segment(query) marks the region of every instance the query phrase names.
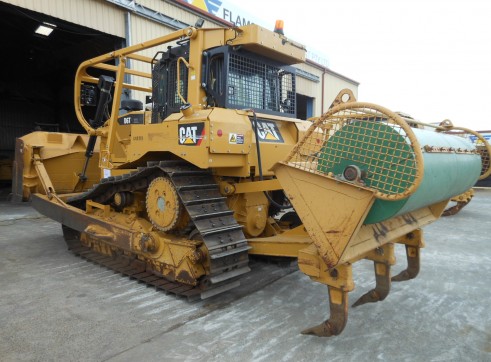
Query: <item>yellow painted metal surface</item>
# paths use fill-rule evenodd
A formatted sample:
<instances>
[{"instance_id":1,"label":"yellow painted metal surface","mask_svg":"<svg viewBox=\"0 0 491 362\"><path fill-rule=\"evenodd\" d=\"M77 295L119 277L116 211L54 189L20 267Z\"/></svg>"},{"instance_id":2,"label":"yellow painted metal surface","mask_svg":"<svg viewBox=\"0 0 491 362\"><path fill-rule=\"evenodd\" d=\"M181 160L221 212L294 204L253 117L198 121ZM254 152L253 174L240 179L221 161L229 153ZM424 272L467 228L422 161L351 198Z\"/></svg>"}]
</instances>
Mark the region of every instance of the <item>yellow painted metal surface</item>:
<instances>
[{"instance_id":1,"label":"yellow painted metal surface","mask_svg":"<svg viewBox=\"0 0 491 362\"><path fill-rule=\"evenodd\" d=\"M288 39L281 35L270 31L257 25L252 24L239 28L239 30L229 29L225 34L225 41L234 46L241 45L246 49L272 58L286 64L290 64L301 63L305 61L305 46Z\"/></svg>"},{"instance_id":2,"label":"yellow painted metal surface","mask_svg":"<svg viewBox=\"0 0 491 362\"><path fill-rule=\"evenodd\" d=\"M223 181L221 185L221 192L226 195L238 194L255 192L264 191L281 190L282 186L277 179L271 179L262 181L254 180L241 179L240 182L227 182Z\"/></svg>"},{"instance_id":3,"label":"yellow painted metal surface","mask_svg":"<svg viewBox=\"0 0 491 362\"><path fill-rule=\"evenodd\" d=\"M314 244L313 244L299 251L298 264L301 271L307 275L313 280L330 286L331 287L341 289L348 292L353 290L355 286L353 281L351 264L341 264L334 269L326 265L324 261L319 255L318 250Z\"/></svg>"},{"instance_id":4,"label":"yellow painted metal surface","mask_svg":"<svg viewBox=\"0 0 491 362\"><path fill-rule=\"evenodd\" d=\"M413 231L429 224L437 220L446 205L449 201L445 201L430 207L426 207L410 213L392 218L388 220L375 224L363 225L354 239L349 242L340 262L348 262L358 258L365 253L387 243L397 239Z\"/></svg>"},{"instance_id":5,"label":"yellow painted metal surface","mask_svg":"<svg viewBox=\"0 0 491 362\"><path fill-rule=\"evenodd\" d=\"M76 187L78 180L78 173L82 171L85 160L85 152L87 147L88 135L60 133L34 132L22 137L20 149L15 152L22 155L22 160L16 160L17 163L22 162L22 168L20 173L17 177L23 178L23 189L22 194L24 199L28 199L31 193L37 193L46 194L46 188L48 184L58 193L62 194L76 191ZM100 170L98 166L98 143L94 155L89 164L87 171L87 180L81 188L88 188L101 179Z\"/></svg>"},{"instance_id":6,"label":"yellow painted metal surface","mask_svg":"<svg viewBox=\"0 0 491 362\"><path fill-rule=\"evenodd\" d=\"M355 188L320 175L307 173L300 169L282 164L277 164L274 169L276 175L286 192L289 199L300 217L326 265L331 268L339 264L350 240L355 237L375 199L373 191L360 188Z\"/></svg>"},{"instance_id":7,"label":"yellow painted metal surface","mask_svg":"<svg viewBox=\"0 0 491 362\"><path fill-rule=\"evenodd\" d=\"M246 236L251 237L256 237L262 234L266 227L268 216L268 209L269 203L263 192L249 192L247 193L235 194L227 199L227 203L230 209L234 211L234 217L239 223L243 225L243 229Z\"/></svg>"}]
</instances>

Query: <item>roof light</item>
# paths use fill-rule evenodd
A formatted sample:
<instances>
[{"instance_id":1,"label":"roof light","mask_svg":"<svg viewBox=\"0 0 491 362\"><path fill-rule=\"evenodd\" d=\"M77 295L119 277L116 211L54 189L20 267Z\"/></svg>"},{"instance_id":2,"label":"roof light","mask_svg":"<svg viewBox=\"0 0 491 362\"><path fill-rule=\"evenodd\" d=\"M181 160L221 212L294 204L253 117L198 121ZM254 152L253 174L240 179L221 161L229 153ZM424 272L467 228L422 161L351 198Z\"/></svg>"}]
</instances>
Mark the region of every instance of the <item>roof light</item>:
<instances>
[{"instance_id":1,"label":"roof light","mask_svg":"<svg viewBox=\"0 0 491 362\"><path fill-rule=\"evenodd\" d=\"M42 23L44 24L39 25L37 29L36 28L35 33L44 36L49 36L56 27L56 25L44 22Z\"/></svg>"},{"instance_id":2,"label":"roof light","mask_svg":"<svg viewBox=\"0 0 491 362\"><path fill-rule=\"evenodd\" d=\"M204 23L205 20L202 18L198 18L194 26L194 27L198 29L203 27Z\"/></svg>"},{"instance_id":3,"label":"roof light","mask_svg":"<svg viewBox=\"0 0 491 362\"><path fill-rule=\"evenodd\" d=\"M284 30L283 32L284 25L284 21L282 20L276 20L274 31L276 33L281 34L279 35L284 35Z\"/></svg>"}]
</instances>

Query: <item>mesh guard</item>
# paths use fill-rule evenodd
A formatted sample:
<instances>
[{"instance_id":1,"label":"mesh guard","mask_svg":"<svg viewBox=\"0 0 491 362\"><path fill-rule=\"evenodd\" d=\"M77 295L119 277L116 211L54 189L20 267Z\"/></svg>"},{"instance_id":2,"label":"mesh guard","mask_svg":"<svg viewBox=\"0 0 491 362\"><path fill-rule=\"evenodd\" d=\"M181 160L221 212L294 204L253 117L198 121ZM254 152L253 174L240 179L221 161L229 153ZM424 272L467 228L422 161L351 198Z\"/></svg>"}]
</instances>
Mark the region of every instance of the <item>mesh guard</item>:
<instances>
[{"instance_id":1,"label":"mesh guard","mask_svg":"<svg viewBox=\"0 0 491 362\"><path fill-rule=\"evenodd\" d=\"M380 199L395 200L406 198L416 190L422 180L423 160L420 146L412 130L400 116L380 106L368 103L352 102L335 107L314 122L303 139L293 150L286 161L289 165L311 173L319 174L344 182L348 182L342 175L347 166L354 166L360 170L362 175L359 179L351 182L359 187L363 187L375 191L375 196Z\"/></svg>"},{"instance_id":2,"label":"mesh guard","mask_svg":"<svg viewBox=\"0 0 491 362\"><path fill-rule=\"evenodd\" d=\"M470 129L462 127L455 127L449 122L450 127L445 127L447 121L445 121L440 125L445 126L443 130L440 129L437 131L451 135L458 136L462 137L469 140L473 137L475 137L476 149L481 157L482 166L480 175L479 180L485 179L491 175L491 146L483 136L479 133Z\"/></svg>"}]
</instances>

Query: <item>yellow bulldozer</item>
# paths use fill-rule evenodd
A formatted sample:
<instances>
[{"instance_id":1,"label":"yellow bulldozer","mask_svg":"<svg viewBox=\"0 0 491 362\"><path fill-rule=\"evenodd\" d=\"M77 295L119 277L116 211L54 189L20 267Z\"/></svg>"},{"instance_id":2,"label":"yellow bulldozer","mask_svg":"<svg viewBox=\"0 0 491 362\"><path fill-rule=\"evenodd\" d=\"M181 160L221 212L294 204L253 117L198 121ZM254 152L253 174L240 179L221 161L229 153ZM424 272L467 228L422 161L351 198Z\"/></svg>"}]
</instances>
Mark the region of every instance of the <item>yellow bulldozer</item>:
<instances>
[{"instance_id":1,"label":"yellow bulldozer","mask_svg":"<svg viewBox=\"0 0 491 362\"><path fill-rule=\"evenodd\" d=\"M412 128L401 116L379 105L357 102L350 90L342 91L326 114L308 121L296 119L296 71L292 65L305 62L305 47L282 35L253 24L235 28L201 29L190 27L156 39L105 54L80 64L75 80L75 113L88 134L34 132L17 140L13 185L14 199L31 200L36 210L61 223L68 248L78 255L165 291L189 298L208 298L239 286L241 277L250 271L249 256L254 255L297 258L299 269L313 280L329 287L330 319L302 333L324 336L339 335L347 323L348 293L354 289L352 264L361 259L373 260L377 286L359 299L355 305L382 300L388 295L392 281L408 280L418 275L420 250L424 245L421 227L438 219L451 198L470 189L479 177L489 171L475 147L463 137L450 134L453 127L447 126L444 133ZM401 274L391 277L395 244L405 244L408 266ZM122 97L127 90L151 96L149 104Z\"/></svg>"}]
</instances>

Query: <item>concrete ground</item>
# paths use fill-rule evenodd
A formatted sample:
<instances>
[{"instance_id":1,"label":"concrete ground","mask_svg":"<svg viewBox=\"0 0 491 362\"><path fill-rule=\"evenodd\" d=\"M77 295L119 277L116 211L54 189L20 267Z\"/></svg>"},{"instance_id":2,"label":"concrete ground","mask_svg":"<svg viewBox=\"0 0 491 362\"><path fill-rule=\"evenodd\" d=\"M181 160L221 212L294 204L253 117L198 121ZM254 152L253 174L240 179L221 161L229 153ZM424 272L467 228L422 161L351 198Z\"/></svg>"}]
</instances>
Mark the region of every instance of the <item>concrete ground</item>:
<instances>
[{"instance_id":1,"label":"concrete ground","mask_svg":"<svg viewBox=\"0 0 491 362\"><path fill-rule=\"evenodd\" d=\"M412 361L491 361L491 191L479 190L470 204L457 215L440 220L425 228L426 249L422 251L422 270L417 279L402 283L394 283L390 294L385 301L349 309L349 324L340 336L328 339L301 335L300 330L321 322L328 317L328 301L326 287L312 282L300 272L273 264L255 263L255 278L265 278L264 285L249 283L240 290L207 300L192 303L157 291L76 257L66 250L59 224L39 215L28 206L0 202L0 361L7 361L232 361L358 361L363 360ZM372 263L362 261L354 266L355 291L350 294L351 303L375 284ZM394 275L406 266L402 247L397 247L398 264L393 269Z\"/></svg>"}]
</instances>

